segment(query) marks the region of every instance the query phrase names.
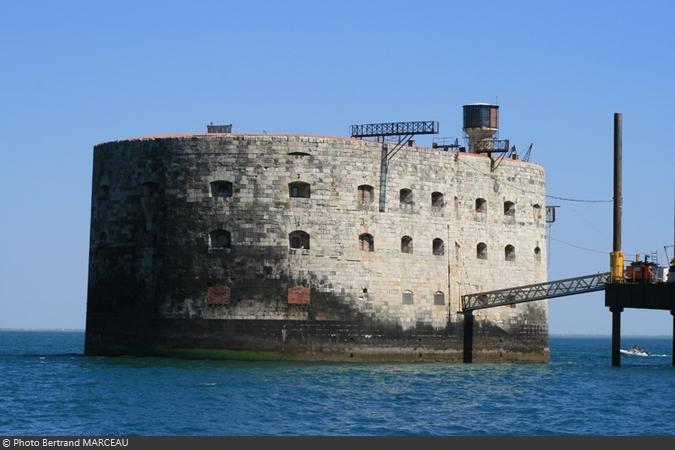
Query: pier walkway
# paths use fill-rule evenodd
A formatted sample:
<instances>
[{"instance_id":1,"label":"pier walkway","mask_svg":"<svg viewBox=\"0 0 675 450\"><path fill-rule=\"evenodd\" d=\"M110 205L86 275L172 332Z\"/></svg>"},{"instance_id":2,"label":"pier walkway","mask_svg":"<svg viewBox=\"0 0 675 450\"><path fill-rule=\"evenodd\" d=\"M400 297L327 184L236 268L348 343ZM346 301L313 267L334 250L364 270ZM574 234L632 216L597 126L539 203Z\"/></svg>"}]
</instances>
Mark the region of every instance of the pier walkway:
<instances>
[{"instance_id":1,"label":"pier walkway","mask_svg":"<svg viewBox=\"0 0 675 450\"><path fill-rule=\"evenodd\" d=\"M468 294L461 297L463 313L481 309L560 297L603 290L610 279L610 273L608 272L559 280L478 293Z\"/></svg>"},{"instance_id":2,"label":"pier walkway","mask_svg":"<svg viewBox=\"0 0 675 450\"><path fill-rule=\"evenodd\" d=\"M464 316L464 362L471 363L473 358L473 336L474 320L473 311L482 309L509 305L605 290L605 305L612 313L612 365L616 367L620 366L620 345L621 313L625 308L669 310L673 316L673 350L672 363L675 367L675 283L656 283L612 282L610 272L596 274L483 292L469 294L461 296L461 312Z\"/></svg>"}]
</instances>

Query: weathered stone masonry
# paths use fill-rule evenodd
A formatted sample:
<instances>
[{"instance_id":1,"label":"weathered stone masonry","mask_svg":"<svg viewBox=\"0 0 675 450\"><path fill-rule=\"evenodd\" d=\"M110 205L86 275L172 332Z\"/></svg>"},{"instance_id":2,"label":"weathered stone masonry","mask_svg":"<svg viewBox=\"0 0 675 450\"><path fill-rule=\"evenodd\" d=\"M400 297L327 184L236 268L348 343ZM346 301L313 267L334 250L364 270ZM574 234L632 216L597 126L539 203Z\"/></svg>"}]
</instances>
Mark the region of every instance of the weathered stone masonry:
<instances>
[{"instance_id":1,"label":"weathered stone masonry","mask_svg":"<svg viewBox=\"0 0 675 450\"><path fill-rule=\"evenodd\" d=\"M380 144L371 141L328 137L215 134L132 139L96 145L94 155L90 267L86 343L87 354L156 353L177 349L209 348L306 359L461 360L462 319L459 302L460 294L543 281L546 276L546 245L544 209L544 171L539 165L506 159L492 172L489 158L475 154L446 152L423 147L405 147L389 164L385 213L378 210ZM546 303L539 302L477 312L474 360L546 360L549 354Z\"/></svg>"}]
</instances>

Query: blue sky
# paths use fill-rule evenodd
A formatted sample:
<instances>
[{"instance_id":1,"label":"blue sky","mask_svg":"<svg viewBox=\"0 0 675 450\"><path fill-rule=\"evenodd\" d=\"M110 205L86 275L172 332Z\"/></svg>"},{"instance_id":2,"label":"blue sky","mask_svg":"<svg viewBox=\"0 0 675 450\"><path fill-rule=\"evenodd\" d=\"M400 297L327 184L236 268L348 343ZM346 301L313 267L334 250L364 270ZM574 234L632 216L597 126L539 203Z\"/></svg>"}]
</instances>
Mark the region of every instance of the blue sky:
<instances>
[{"instance_id":1,"label":"blue sky","mask_svg":"<svg viewBox=\"0 0 675 450\"><path fill-rule=\"evenodd\" d=\"M0 16L0 255L0 327L83 328L85 317L92 145L117 138L156 133L201 131L209 121L234 123L235 130L347 135L351 123L408 120L440 120L442 136L460 136L462 103L498 100L501 108L501 135L522 149L534 142L532 160L545 165L550 195L587 199L611 199L612 113L624 113L624 250L629 254L657 251L664 260L663 245L672 245L675 141L671 133L675 119L675 3L667 1L526 2L292 2L4 2ZM549 279L606 271L611 243L611 204L550 202L561 205L550 243ZM599 293L550 301L550 331L557 334L609 334L610 316ZM623 314L623 334L671 334L671 314L630 310Z\"/></svg>"}]
</instances>

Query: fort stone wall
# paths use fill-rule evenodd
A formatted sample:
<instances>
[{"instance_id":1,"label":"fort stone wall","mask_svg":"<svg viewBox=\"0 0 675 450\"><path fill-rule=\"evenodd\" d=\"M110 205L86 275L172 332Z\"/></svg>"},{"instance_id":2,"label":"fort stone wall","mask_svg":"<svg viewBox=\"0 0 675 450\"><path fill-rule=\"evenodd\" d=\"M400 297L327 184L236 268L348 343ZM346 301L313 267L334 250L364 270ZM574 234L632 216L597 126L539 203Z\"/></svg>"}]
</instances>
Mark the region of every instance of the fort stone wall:
<instances>
[{"instance_id":1,"label":"fort stone wall","mask_svg":"<svg viewBox=\"0 0 675 450\"><path fill-rule=\"evenodd\" d=\"M461 294L546 281L545 184L543 168L535 164L505 159L497 167L485 156L406 146L389 162L384 213L379 210L381 143L333 137L208 134L132 139L96 145L94 155L90 268L86 345L88 353L149 352L172 348L257 352L310 359L461 360ZM475 360L547 360L548 334L545 301L476 312Z\"/></svg>"}]
</instances>

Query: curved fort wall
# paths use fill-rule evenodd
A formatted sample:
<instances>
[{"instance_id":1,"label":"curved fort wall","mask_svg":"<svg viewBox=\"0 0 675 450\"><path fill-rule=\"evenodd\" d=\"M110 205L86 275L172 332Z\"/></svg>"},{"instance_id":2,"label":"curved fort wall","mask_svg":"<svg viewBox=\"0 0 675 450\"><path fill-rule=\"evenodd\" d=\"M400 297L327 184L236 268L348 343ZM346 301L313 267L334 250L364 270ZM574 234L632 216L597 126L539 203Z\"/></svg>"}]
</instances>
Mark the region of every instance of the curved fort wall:
<instances>
[{"instance_id":1,"label":"curved fort wall","mask_svg":"<svg viewBox=\"0 0 675 450\"><path fill-rule=\"evenodd\" d=\"M462 336L461 294L543 281L546 277L546 245L544 207L544 171L539 165L506 159L493 171L488 157L407 146L390 161L386 185L386 209L379 212L381 144L372 141L326 137L216 134L132 139L101 144L94 148L92 214L86 344L87 354L139 353L324 359L461 360ZM547 310L544 301L476 311L474 360L546 360L548 356Z\"/></svg>"}]
</instances>

